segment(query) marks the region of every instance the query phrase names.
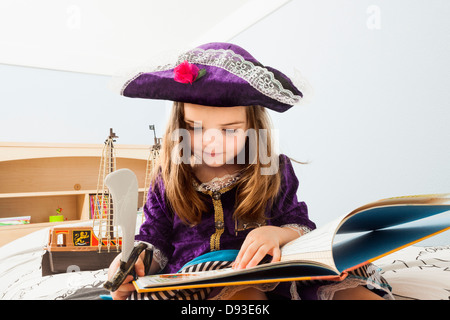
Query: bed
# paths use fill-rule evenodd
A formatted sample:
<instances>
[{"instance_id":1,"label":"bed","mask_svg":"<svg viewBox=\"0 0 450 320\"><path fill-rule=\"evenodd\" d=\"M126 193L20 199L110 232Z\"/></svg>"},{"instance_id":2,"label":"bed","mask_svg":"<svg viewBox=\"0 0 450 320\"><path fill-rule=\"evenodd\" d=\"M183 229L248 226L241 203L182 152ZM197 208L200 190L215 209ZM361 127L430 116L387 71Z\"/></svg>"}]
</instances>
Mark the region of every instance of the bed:
<instances>
[{"instance_id":1,"label":"bed","mask_svg":"<svg viewBox=\"0 0 450 320\"><path fill-rule=\"evenodd\" d=\"M41 261L48 235L48 227L20 238L0 247L0 300L51 300L74 299L93 300L105 298L108 293L102 286L107 277L107 270L85 271L70 270L66 273L46 276L42 277ZM396 299L431 300L450 300L450 245L424 245L420 244L408 247L380 259L375 262L393 289L393 294ZM448 238L448 232L446 232L444 239Z\"/></svg>"}]
</instances>

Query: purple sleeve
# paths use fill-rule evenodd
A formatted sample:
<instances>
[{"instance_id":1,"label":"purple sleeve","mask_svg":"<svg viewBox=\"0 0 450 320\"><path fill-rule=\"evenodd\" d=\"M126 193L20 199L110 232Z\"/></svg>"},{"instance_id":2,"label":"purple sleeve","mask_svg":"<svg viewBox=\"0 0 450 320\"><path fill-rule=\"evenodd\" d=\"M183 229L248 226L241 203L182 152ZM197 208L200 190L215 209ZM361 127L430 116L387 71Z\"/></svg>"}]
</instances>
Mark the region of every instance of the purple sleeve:
<instances>
[{"instance_id":1,"label":"purple sleeve","mask_svg":"<svg viewBox=\"0 0 450 320\"><path fill-rule=\"evenodd\" d=\"M164 192L164 187L162 181L159 176L159 181L156 185L154 190L152 192L152 186L150 186L146 203L143 209L144 210L145 220L140 228L139 234L135 236L135 240L140 241L144 241L151 244L162 252L168 259L172 256L173 249L171 242L173 229L173 218L166 206Z\"/></svg>"},{"instance_id":2,"label":"purple sleeve","mask_svg":"<svg viewBox=\"0 0 450 320\"><path fill-rule=\"evenodd\" d=\"M311 229L315 229L316 227L314 223L309 219L307 205L303 202L299 202L297 198L297 194L299 183L290 160L286 155L282 154L281 153L279 161L279 170L281 170L281 180L280 191L273 204L269 224L277 226L280 226L288 224L295 224L307 226Z\"/></svg>"}]
</instances>

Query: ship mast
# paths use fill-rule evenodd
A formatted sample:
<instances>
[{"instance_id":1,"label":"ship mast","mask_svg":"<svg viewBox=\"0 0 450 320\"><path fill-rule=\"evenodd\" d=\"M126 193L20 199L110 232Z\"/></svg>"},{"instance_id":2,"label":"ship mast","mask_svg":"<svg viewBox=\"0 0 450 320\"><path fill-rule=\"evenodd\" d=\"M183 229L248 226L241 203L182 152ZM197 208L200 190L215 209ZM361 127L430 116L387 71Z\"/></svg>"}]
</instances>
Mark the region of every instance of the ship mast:
<instances>
[{"instance_id":1,"label":"ship mast","mask_svg":"<svg viewBox=\"0 0 450 320\"><path fill-rule=\"evenodd\" d=\"M105 179L108 174L116 170L115 150L114 145L115 139L119 137L114 133L112 128L110 128L110 133L104 144L101 157L98 177L97 190L94 209L94 225L98 223L99 253L102 249L102 245L106 245L108 253L113 245L118 252L120 250L118 238L119 238L117 227L113 223L114 214L113 201L108 189L105 184Z\"/></svg>"},{"instance_id":2,"label":"ship mast","mask_svg":"<svg viewBox=\"0 0 450 320\"><path fill-rule=\"evenodd\" d=\"M144 207L146 203L149 189L150 187L150 183L151 173L155 167L158 158L160 153L161 145L161 138L157 138L156 136L155 127L154 125L149 125L149 129L153 131L154 139L154 145L151 146L150 149L149 155L147 161L145 180L144 193L142 206ZM142 215L142 223L143 223L145 219L145 215L143 213Z\"/></svg>"}]
</instances>

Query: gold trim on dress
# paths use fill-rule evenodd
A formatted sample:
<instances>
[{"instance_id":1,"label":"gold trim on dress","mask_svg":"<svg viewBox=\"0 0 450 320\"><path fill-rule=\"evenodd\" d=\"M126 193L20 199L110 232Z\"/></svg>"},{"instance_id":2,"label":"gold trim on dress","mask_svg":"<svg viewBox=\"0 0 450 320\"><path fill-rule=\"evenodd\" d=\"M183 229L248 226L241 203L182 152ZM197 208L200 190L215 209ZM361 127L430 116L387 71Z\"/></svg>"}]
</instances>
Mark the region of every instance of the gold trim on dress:
<instances>
[{"instance_id":1,"label":"gold trim on dress","mask_svg":"<svg viewBox=\"0 0 450 320\"><path fill-rule=\"evenodd\" d=\"M223 210L221 199L221 195L226 192L230 190L234 187L234 184L222 189L215 191L201 191L208 194L212 197L214 209L215 227L215 232L211 235L210 240L210 247L211 251L215 251L220 250L220 238L224 231L225 226Z\"/></svg>"},{"instance_id":2,"label":"gold trim on dress","mask_svg":"<svg viewBox=\"0 0 450 320\"><path fill-rule=\"evenodd\" d=\"M211 196L213 202L214 210L215 228L215 232L211 235L210 240L210 247L211 251L215 251L220 250L220 238L224 231L225 226L223 210L221 199L221 195L226 192L232 189L235 185L234 183L226 187L216 191L206 190L197 190L203 193ZM194 182L194 186L198 187L198 183Z\"/></svg>"}]
</instances>

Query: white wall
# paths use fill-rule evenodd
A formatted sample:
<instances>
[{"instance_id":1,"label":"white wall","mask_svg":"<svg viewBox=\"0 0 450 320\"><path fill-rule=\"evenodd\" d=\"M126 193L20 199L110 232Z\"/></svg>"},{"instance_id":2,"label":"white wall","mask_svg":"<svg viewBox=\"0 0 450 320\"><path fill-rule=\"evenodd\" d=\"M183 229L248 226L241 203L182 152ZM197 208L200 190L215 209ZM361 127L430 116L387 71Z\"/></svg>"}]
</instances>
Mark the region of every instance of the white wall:
<instances>
[{"instance_id":1,"label":"white wall","mask_svg":"<svg viewBox=\"0 0 450 320\"><path fill-rule=\"evenodd\" d=\"M106 75L114 74L117 68L133 66L140 61L147 61L151 55L168 49L189 46L207 30L214 30L218 23L237 12L256 1L262 3L270 2L269 11L259 10L247 20L252 22L260 16L269 13L275 2L278 6L288 0L229 0L217 10L218 2L206 0L129 0L125 1L111 0L1 0L0 5L0 62L5 64L29 66L52 69ZM237 24L238 29L245 24Z\"/></svg>"},{"instance_id":2,"label":"white wall","mask_svg":"<svg viewBox=\"0 0 450 320\"><path fill-rule=\"evenodd\" d=\"M450 45L448 41L450 2L443 0L372 0L321 0L313 1L294 0L230 40L244 47L263 63L276 67L289 74L295 66L308 78L315 90L314 100L307 106L295 107L283 114L271 113L275 126L280 131L280 150L299 161L311 161L308 165L294 165L300 181L299 197L309 205L311 218L320 226L329 220L367 202L392 196L450 191L450 113L449 68L448 54ZM108 77L0 65L0 141L26 141L100 143L104 140L111 126L118 133L120 143L145 144L154 141L147 125L155 123L160 137L165 125L167 106L165 102L130 99L115 95L107 89Z\"/></svg>"},{"instance_id":3,"label":"white wall","mask_svg":"<svg viewBox=\"0 0 450 320\"><path fill-rule=\"evenodd\" d=\"M450 104L449 75L450 63L448 57L450 51L449 22L450 2L443 0L397 1L342 1L329 0L307 1L294 0L233 39L235 43L244 46L259 60L291 74L293 67L299 68L315 89L314 100L307 106L294 107L284 114L271 113L276 128L280 130L280 150L300 161L311 161L308 165L294 164L300 183L299 197L309 204L311 218L321 225L330 219L367 202L387 197L414 194L450 192Z\"/></svg>"},{"instance_id":4,"label":"white wall","mask_svg":"<svg viewBox=\"0 0 450 320\"><path fill-rule=\"evenodd\" d=\"M125 98L115 93L108 88L110 77L102 76L4 65L0 65L0 141L9 142L45 142L78 143L103 143L109 134L109 128L112 127L119 137L116 143L131 144L153 144L153 133L149 131L148 125L155 123L157 134L161 138L165 121L165 105L163 101L155 101Z\"/></svg>"}]
</instances>

